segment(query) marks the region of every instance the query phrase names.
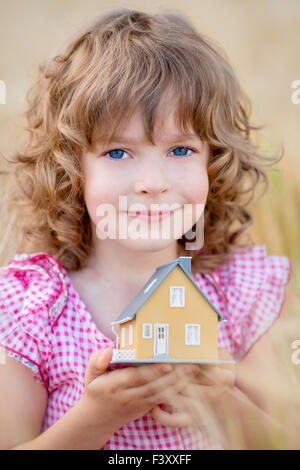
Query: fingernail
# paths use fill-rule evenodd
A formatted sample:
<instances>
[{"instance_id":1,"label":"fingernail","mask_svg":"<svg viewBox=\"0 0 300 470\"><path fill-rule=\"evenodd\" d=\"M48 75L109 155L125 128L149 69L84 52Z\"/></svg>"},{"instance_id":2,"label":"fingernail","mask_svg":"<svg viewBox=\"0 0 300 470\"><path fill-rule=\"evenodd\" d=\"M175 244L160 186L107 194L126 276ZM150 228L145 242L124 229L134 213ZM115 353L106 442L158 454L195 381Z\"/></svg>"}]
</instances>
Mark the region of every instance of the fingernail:
<instances>
[{"instance_id":1,"label":"fingernail","mask_svg":"<svg viewBox=\"0 0 300 470\"><path fill-rule=\"evenodd\" d=\"M172 366L169 364L165 364L161 366L161 371L164 372L170 372L172 370Z\"/></svg>"}]
</instances>

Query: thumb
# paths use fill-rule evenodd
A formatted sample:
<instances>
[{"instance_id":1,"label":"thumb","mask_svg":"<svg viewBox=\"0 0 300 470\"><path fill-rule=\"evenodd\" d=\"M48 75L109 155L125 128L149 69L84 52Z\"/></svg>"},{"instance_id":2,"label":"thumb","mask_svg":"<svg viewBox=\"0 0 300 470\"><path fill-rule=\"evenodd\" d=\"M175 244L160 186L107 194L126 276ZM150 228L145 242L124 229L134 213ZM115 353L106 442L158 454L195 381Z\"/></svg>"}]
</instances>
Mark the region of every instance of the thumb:
<instances>
[{"instance_id":1,"label":"thumb","mask_svg":"<svg viewBox=\"0 0 300 470\"><path fill-rule=\"evenodd\" d=\"M104 350L100 350L94 351L90 357L86 370L85 375L85 386L87 385L97 377L105 373L107 369L112 358L113 350L112 348L107 348Z\"/></svg>"}]
</instances>

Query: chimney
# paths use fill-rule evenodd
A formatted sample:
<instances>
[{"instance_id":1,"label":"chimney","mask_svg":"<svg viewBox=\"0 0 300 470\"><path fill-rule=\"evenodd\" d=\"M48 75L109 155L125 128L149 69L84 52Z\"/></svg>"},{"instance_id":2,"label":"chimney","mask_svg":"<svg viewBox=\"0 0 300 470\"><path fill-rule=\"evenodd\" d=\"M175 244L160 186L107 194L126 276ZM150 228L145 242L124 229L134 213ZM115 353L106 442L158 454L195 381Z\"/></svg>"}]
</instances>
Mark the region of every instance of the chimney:
<instances>
[{"instance_id":1,"label":"chimney","mask_svg":"<svg viewBox=\"0 0 300 470\"><path fill-rule=\"evenodd\" d=\"M191 261L192 257L188 256L180 256L179 259L179 263L190 276L191 274Z\"/></svg>"}]
</instances>

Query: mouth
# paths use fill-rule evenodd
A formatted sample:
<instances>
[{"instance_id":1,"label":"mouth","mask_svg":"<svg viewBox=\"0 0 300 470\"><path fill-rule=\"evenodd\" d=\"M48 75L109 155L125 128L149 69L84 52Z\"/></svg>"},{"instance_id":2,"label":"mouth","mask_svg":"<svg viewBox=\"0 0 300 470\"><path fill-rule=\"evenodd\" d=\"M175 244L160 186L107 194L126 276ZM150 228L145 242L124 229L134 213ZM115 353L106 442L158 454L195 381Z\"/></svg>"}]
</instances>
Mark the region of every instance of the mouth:
<instances>
[{"instance_id":1,"label":"mouth","mask_svg":"<svg viewBox=\"0 0 300 470\"><path fill-rule=\"evenodd\" d=\"M138 218L141 220L148 221L159 221L168 217L172 216L174 212L174 210L170 211L155 211L157 212L151 211L141 211L131 212L127 211L127 214L129 217Z\"/></svg>"}]
</instances>

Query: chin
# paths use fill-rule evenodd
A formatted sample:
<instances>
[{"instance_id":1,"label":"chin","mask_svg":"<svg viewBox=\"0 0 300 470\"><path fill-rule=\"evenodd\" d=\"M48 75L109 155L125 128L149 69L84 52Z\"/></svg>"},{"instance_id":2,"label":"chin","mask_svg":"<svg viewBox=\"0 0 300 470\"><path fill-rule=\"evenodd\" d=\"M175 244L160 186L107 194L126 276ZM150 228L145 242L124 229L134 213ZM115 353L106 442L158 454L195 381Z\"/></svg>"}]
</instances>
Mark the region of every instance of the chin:
<instances>
[{"instance_id":1,"label":"chin","mask_svg":"<svg viewBox=\"0 0 300 470\"><path fill-rule=\"evenodd\" d=\"M165 240L161 239L157 240L142 240L144 239L131 240L127 239L129 240L119 240L118 242L120 243L125 247L134 251L141 252L141 251L148 252L157 252L165 249L169 247L175 243L177 243L177 240Z\"/></svg>"}]
</instances>

